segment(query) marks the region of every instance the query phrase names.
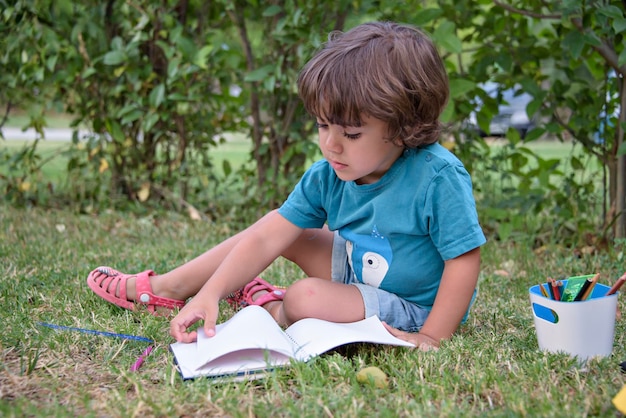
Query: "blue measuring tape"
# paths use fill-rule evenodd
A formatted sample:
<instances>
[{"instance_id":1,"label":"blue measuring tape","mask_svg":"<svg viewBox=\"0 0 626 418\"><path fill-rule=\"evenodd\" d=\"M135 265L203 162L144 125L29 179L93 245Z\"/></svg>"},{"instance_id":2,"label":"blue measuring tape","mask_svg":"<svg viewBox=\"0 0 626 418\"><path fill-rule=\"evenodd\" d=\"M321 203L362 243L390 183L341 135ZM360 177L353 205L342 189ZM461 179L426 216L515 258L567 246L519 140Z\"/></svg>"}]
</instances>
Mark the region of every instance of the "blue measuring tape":
<instances>
[{"instance_id":1,"label":"blue measuring tape","mask_svg":"<svg viewBox=\"0 0 626 418\"><path fill-rule=\"evenodd\" d=\"M148 338L139 336L102 331L75 327L71 327L53 324L42 322L38 322L39 325L53 329L60 330L73 331L103 336L108 337L116 338L139 341L153 343L153 340Z\"/></svg>"}]
</instances>

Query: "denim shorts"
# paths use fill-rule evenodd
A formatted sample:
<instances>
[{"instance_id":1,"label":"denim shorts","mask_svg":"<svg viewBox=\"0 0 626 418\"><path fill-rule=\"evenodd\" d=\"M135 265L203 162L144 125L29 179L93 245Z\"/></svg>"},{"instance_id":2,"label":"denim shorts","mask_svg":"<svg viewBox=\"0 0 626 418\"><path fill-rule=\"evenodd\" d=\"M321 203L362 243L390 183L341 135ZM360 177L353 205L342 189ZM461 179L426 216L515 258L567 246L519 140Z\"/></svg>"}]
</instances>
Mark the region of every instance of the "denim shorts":
<instances>
[{"instance_id":1,"label":"denim shorts","mask_svg":"<svg viewBox=\"0 0 626 418\"><path fill-rule=\"evenodd\" d=\"M335 231L332 254L332 281L356 286L360 292L364 301L366 318L375 315L381 320L394 327L407 332L418 332L423 325L430 311L389 292L360 282L359 283L348 262L346 247L346 241Z\"/></svg>"}]
</instances>

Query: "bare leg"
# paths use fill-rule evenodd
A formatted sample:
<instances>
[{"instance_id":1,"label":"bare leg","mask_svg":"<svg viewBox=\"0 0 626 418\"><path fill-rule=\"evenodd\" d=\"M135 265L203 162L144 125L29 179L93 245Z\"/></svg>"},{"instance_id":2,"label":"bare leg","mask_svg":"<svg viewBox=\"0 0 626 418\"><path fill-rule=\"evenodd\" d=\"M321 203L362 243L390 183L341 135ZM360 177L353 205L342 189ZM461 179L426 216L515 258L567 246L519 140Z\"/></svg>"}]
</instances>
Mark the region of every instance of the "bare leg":
<instances>
[{"instance_id":1,"label":"bare leg","mask_svg":"<svg viewBox=\"0 0 626 418\"><path fill-rule=\"evenodd\" d=\"M282 255L299 266L307 277L319 277L331 281L331 271L332 249L334 234L325 226L320 229L305 229L300 236ZM264 306L281 325L286 325L287 321L282 312L283 302L279 301L266 303ZM260 291L253 295L251 299L255 300L268 292L264 291Z\"/></svg>"},{"instance_id":2,"label":"bare leg","mask_svg":"<svg viewBox=\"0 0 626 418\"><path fill-rule=\"evenodd\" d=\"M268 310L279 324L287 326L301 319L312 317L337 322L352 322L365 318L365 308L361 294L358 289L354 286L331 282L332 245L333 245L334 234L325 227L320 230L305 230L299 239L282 255L297 264L304 272L307 278L297 281L289 287L282 302L278 301L265 304L264 308ZM253 298L254 300L265 292L259 292Z\"/></svg>"},{"instance_id":3,"label":"bare leg","mask_svg":"<svg viewBox=\"0 0 626 418\"><path fill-rule=\"evenodd\" d=\"M184 300L195 295L210 278L233 247L251 230L264 221L263 217L255 224L233 236L188 262L168 272L151 278L151 285L154 293L160 296L180 300ZM318 229L304 230L302 234L286 252L284 256L299 265L307 276L321 277L330 279L330 267L333 233L326 228ZM135 277L127 279L127 297L130 301L136 298ZM115 293L119 295L119 289Z\"/></svg>"},{"instance_id":4,"label":"bare leg","mask_svg":"<svg viewBox=\"0 0 626 418\"><path fill-rule=\"evenodd\" d=\"M279 324L287 326L303 318L316 318L336 322L351 322L365 319L365 306L360 291L354 286L313 277L298 281L289 287L283 302L273 308L270 312Z\"/></svg>"},{"instance_id":5,"label":"bare leg","mask_svg":"<svg viewBox=\"0 0 626 418\"><path fill-rule=\"evenodd\" d=\"M299 238L282 255L289 260L297 264L303 271L307 277L316 277L331 280L331 272L332 250L334 233L325 226L320 229L305 229Z\"/></svg>"}]
</instances>

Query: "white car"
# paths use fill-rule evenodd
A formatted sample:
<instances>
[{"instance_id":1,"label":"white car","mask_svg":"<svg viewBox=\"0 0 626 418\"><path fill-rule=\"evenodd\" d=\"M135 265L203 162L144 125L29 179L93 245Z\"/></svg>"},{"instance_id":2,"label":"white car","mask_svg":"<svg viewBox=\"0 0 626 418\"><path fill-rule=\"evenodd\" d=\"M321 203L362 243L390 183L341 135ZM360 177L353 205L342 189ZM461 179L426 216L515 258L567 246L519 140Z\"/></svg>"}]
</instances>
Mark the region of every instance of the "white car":
<instances>
[{"instance_id":1,"label":"white car","mask_svg":"<svg viewBox=\"0 0 626 418\"><path fill-rule=\"evenodd\" d=\"M482 136L505 136L508 129L511 127L517 130L523 139L528 131L534 127L534 118L529 118L526 110L527 106L533 98L530 94L522 92L518 93L518 89L511 88L509 89L501 90L501 100L498 106L498 113L494 115L490 123L488 132L486 132L478 126L476 115L476 111L471 113L467 122L469 128L477 132ZM494 83L487 83L481 86L489 95L495 99L498 97L499 84Z\"/></svg>"}]
</instances>

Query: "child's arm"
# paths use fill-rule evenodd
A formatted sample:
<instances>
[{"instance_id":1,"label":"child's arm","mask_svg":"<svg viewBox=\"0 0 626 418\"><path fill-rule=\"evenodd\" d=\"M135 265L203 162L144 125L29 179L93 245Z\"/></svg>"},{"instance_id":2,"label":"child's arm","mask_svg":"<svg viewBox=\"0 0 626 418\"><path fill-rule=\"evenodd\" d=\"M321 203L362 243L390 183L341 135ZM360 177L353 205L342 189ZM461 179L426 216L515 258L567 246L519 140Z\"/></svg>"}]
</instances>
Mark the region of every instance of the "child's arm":
<instances>
[{"instance_id":1,"label":"child's arm","mask_svg":"<svg viewBox=\"0 0 626 418\"><path fill-rule=\"evenodd\" d=\"M476 248L460 256L445 262L442 278L432 310L419 333L409 333L397 330L387 325L388 330L397 337L413 343L422 350L426 350L438 347L441 340L450 338L457 329L468 307L477 284L480 265L480 248Z\"/></svg>"},{"instance_id":2,"label":"child's arm","mask_svg":"<svg viewBox=\"0 0 626 418\"><path fill-rule=\"evenodd\" d=\"M205 333L209 336L214 335L218 309L219 300L228 294L242 287L259 274L281 254L301 233L302 229L288 221L275 210L249 228L242 237L221 262L215 272L199 291L180 311L170 323L170 333L178 342L194 342L197 337L196 331L189 331L188 328L199 320L203 320Z\"/></svg>"}]
</instances>

